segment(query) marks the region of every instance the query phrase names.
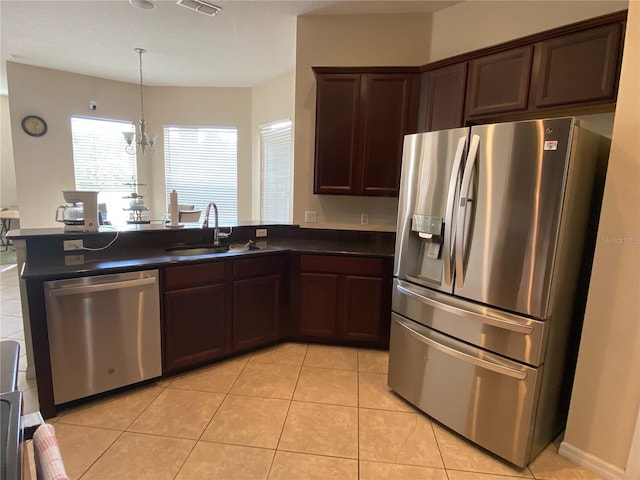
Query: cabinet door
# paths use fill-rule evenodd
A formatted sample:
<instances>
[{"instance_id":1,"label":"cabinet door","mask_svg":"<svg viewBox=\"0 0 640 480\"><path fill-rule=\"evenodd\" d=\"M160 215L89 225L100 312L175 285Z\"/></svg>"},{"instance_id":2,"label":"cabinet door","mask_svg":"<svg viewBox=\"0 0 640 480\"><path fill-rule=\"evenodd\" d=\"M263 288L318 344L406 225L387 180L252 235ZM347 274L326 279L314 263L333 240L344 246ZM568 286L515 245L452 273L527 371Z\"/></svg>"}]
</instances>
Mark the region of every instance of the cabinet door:
<instances>
[{"instance_id":1,"label":"cabinet door","mask_svg":"<svg viewBox=\"0 0 640 480\"><path fill-rule=\"evenodd\" d=\"M193 365L216 358L228 352L230 343L230 332L227 311L226 287L223 283L219 285L195 287L179 290L164 292L164 364L166 372Z\"/></svg>"},{"instance_id":2,"label":"cabinet door","mask_svg":"<svg viewBox=\"0 0 640 480\"><path fill-rule=\"evenodd\" d=\"M337 338L338 306L338 297L339 275L323 273L303 273L301 275L300 291L301 293L300 308L299 334L303 337L322 337Z\"/></svg>"},{"instance_id":3,"label":"cabinet door","mask_svg":"<svg viewBox=\"0 0 640 480\"><path fill-rule=\"evenodd\" d=\"M361 194L375 196L398 196L402 151L404 135L410 130L412 121L411 108L411 93L414 75L396 74L367 74L362 76L362 108L363 127L362 168L356 168L361 178L356 182L361 185Z\"/></svg>"},{"instance_id":4,"label":"cabinet door","mask_svg":"<svg viewBox=\"0 0 640 480\"><path fill-rule=\"evenodd\" d=\"M613 24L541 42L536 51L536 64L538 68L535 102L535 107L546 107L571 103L573 104L606 100L611 101L615 100L617 88L617 77L619 65L622 24Z\"/></svg>"},{"instance_id":5,"label":"cabinet door","mask_svg":"<svg viewBox=\"0 0 640 480\"><path fill-rule=\"evenodd\" d=\"M381 337L382 314L383 278L346 275L344 279L344 306L342 314L342 337L346 339L358 340L370 342L379 342Z\"/></svg>"},{"instance_id":6,"label":"cabinet door","mask_svg":"<svg viewBox=\"0 0 640 480\"><path fill-rule=\"evenodd\" d=\"M419 127L419 131L434 131L462 127L464 120L464 110L465 92L467 77L467 62L440 68L422 74L421 87Z\"/></svg>"},{"instance_id":7,"label":"cabinet door","mask_svg":"<svg viewBox=\"0 0 640 480\"><path fill-rule=\"evenodd\" d=\"M357 162L358 152L358 143L360 96L360 74L318 74L317 79L315 162L314 194L355 194L355 189L353 173Z\"/></svg>"},{"instance_id":8,"label":"cabinet door","mask_svg":"<svg viewBox=\"0 0 640 480\"><path fill-rule=\"evenodd\" d=\"M529 89L531 74L533 46L527 46L475 59L469 62L468 85L466 103L467 116L471 117L484 115L523 110L527 110Z\"/></svg>"},{"instance_id":9,"label":"cabinet door","mask_svg":"<svg viewBox=\"0 0 640 480\"><path fill-rule=\"evenodd\" d=\"M269 343L279 338L279 322L282 304L282 275L277 275L234 281L233 292L233 348L238 350Z\"/></svg>"}]
</instances>

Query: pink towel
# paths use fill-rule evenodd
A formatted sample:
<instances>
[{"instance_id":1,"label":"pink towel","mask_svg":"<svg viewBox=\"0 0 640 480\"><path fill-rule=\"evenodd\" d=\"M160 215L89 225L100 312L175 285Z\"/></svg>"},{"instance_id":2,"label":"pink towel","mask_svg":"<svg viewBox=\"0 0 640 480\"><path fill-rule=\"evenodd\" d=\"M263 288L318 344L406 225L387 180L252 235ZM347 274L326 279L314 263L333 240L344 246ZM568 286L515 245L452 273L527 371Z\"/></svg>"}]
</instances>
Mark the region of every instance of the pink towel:
<instances>
[{"instance_id":1,"label":"pink towel","mask_svg":"<svg viewBox=\"0 0 640 480\"><path fill-rule=\"evenodd\" d=\"M70 480L65 470L55 434L55 430L53 426L49 424L44 424L37 429L33 436L33 443L37 480Z\"/></svg>"}]
</instances>

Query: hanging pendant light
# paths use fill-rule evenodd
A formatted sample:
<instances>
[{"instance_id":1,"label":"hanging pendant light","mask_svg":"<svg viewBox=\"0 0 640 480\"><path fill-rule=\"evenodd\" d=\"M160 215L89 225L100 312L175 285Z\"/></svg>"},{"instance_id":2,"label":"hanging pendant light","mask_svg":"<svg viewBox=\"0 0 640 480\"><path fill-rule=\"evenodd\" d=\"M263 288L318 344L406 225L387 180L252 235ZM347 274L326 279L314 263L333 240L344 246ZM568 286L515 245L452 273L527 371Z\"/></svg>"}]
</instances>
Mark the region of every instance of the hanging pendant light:
<instances>
[{"instance_id":1,"label":"hanging pendant light","mask_svg":"<svg viewBox=\"0 0 640 480\"><path fill-rule=\"evenodd\" d=\"M135 50L139 55L140 87L141 118L140 118L137 138L134 132L123 132L123 135L127 144L126 151L130 154L135 154L138 148L144 155L148 150L149 154L154 152L154 146L157 138L157 134L149 133L146 132L146 125L144 115L143 79L142 60L142 56L147 50L140 48L135 48Z\"/></svg>"}]
</instances>

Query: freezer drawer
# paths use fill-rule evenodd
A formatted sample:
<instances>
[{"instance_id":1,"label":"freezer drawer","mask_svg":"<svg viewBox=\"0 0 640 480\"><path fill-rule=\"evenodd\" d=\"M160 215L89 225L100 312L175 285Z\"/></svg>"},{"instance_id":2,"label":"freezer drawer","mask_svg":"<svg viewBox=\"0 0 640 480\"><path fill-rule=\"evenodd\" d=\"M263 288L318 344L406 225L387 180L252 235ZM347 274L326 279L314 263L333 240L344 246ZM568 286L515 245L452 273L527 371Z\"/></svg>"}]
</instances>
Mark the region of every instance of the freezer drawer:
<instances>
[{"instance_id":1,"label":"freezer drawer","mask_svg":"<svg viewBox=\"0 0 640 480\"><path fill-rule=\"evenodd\" d=\"M433 291L395 278L393 293L393 311L421 324L446 334L490 351L533 366L539 366L543 362L547 340L548 322L539 321L480 305L452 296Z\"/></svg>"},{"instance_id":2,"label":"freezer drawer","mask_svg":"<svg viewBox=\"0 0 640 480\"><path fill-rule=\"evenodd\" d=\"M530 460L531 440L540 381L543 367L533 368L488 353L408 320L394 313L392 317L389 362L389 387L433 418L477 444L516 465L523 466Z\"/></svg>"},{"instance_id":3,"label":"freezer drawer","mask_svg":"<svg viewBox=\"0 0 640 480\"><path fill-rule=\"evenodd\" d=\"M56 405L160 376L162 372L160 333L158 270L78 278L74 279L45 282L47 320L54 398Z\"/></svg>"}]
</instances>

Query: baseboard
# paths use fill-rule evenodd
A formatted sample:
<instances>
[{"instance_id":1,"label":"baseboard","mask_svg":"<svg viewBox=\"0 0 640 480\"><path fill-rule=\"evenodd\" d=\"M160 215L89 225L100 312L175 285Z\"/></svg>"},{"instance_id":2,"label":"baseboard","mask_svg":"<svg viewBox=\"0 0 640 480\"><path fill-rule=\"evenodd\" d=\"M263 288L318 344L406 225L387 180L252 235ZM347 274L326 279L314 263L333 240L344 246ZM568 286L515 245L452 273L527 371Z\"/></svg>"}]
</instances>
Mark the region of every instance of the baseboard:
<instances>
[{"instance_id":1,"label":"baseboard","mask_svg":"<svg viewBox=\"0 0 640 480\"><path fill-rule=\"evenodd\" d=\"M35 366L28 365L26 371L25 370L26 378L29 379L35 379L36 377Z\"/></svg>"},{"instance_id":2,"label":"baseboard","mask_svg":"<svg viewBox=\"0 0 640 480\"><path fill-rule=\"evenodd\" d=\"M564 441L560 445L558 452L559 455L568 459L574 463L602 477L607 480L625 480L625 471L598 458Z\"/></svg>"}]
</instances>

